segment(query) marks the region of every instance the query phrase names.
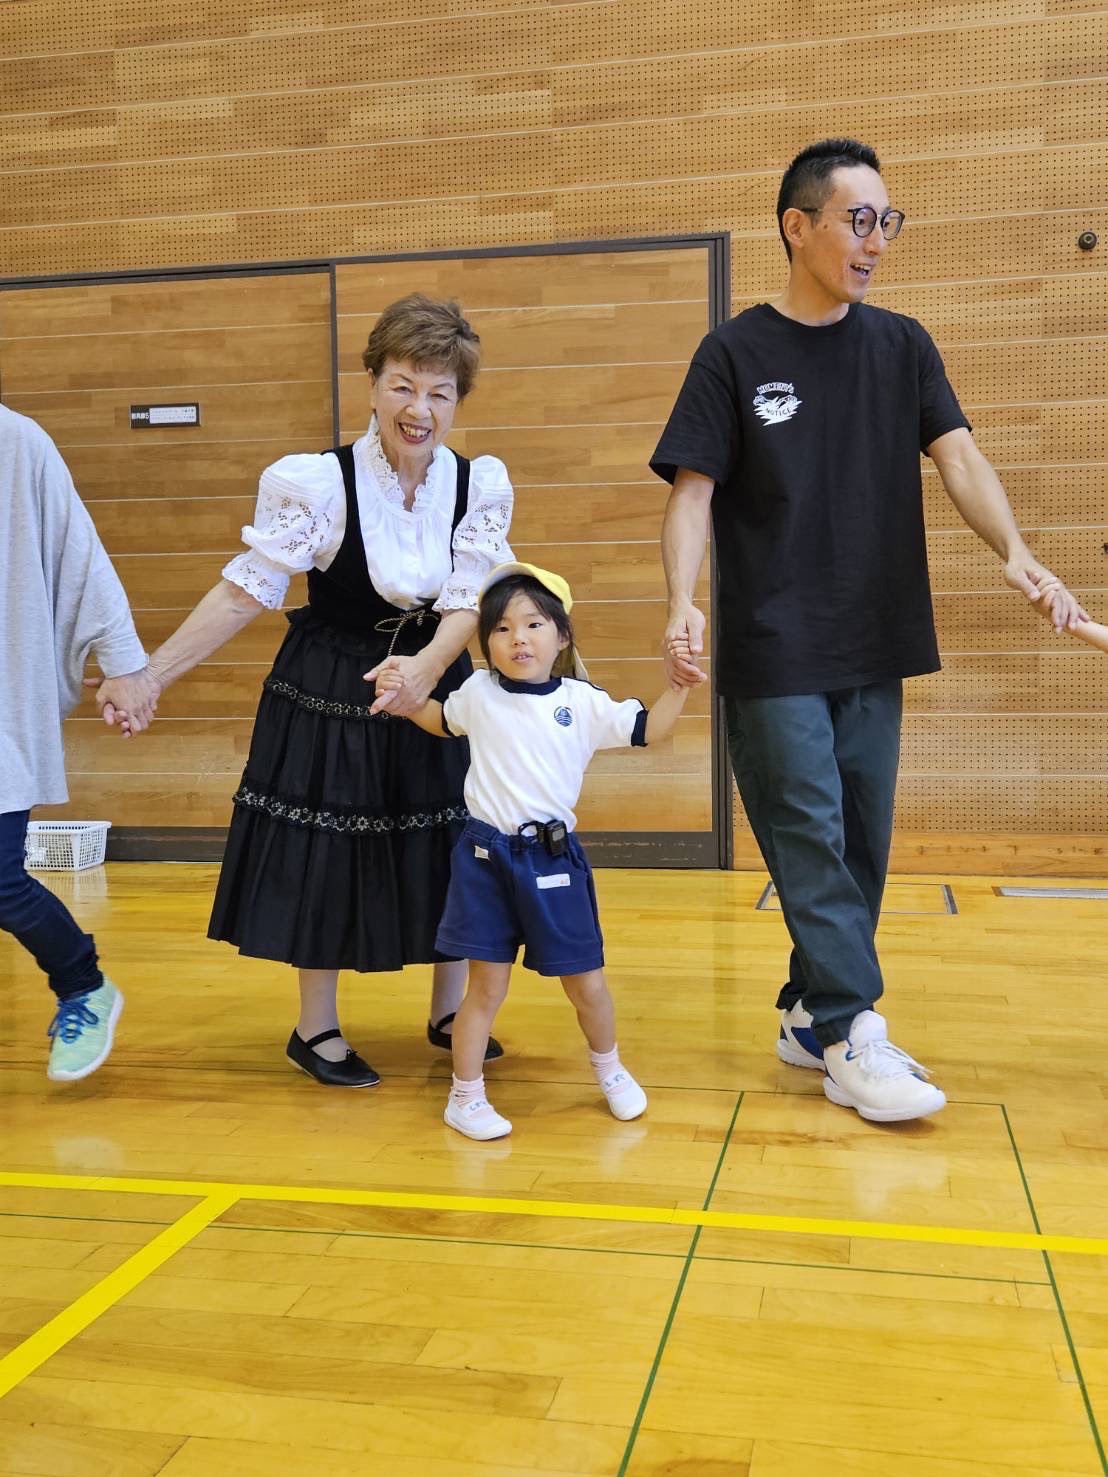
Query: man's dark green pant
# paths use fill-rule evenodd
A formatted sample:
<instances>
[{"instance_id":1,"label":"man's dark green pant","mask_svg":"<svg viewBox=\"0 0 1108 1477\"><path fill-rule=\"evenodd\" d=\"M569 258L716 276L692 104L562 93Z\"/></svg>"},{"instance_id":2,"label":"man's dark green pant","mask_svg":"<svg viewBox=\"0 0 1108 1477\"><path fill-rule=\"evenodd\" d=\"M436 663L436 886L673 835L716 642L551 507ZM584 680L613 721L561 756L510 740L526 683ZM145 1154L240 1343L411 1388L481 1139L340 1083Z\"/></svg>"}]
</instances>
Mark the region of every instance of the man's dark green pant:
<instances>
[{"instance_id":1,"label":"man's dark green pant","mask_svg":"<svg viewBox=\"0 0 1108 1477\"><path fill-rule=\"evenodd\" d=\"M778 1008L789 1009L800 999L813 1018L813 1031L824 1046L846 1039L854 1016L875 1004L884 989L874 941L888 864L902 717L902 682L898 679L849 689L796 696L726 700L728 747L744 807L780 900L793 945L788 982L779 993Z\"/></svg>"}]
</instances>

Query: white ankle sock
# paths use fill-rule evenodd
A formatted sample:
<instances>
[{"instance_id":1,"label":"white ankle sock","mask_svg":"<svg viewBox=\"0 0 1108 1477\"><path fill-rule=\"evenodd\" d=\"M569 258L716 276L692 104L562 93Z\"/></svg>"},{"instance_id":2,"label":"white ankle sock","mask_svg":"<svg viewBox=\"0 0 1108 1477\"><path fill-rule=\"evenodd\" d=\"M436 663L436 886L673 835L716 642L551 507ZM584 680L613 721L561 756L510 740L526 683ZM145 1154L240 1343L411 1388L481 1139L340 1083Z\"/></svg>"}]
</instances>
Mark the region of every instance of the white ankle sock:
<instances>
[{"instance_id":1,"label":"white ankle sock","mask_svg":"<svg viewBox=\"0 0 1108 1477\"><path fill-rule=\"evenodd\" d=\"M590 1049L589 1055L597 1081L601 1083L620 1067L618 1043L607 1053L599 1053Z\"/></svg>"},{"instance_id":2,"label":"white ankle sock","mask_svg":"<svg viewBox=\"0 0 1108 1477\"><path fill-rule=\"evenodd\" d=\"M615 1117L626 1120L640 1116L647 1106L646 1094L620 1061L617 1044L609 1053L590 1052L590 1057L598 1082L612 1112Z\"/></svg>"},{"instance_id":3,"label":"white ankle sock","mask_svg":"<svg viewBox=\"0 0 1108 1477\"><path fill-rule=\"evenodd\" d=\"M482 1100L486 1095L483 1074L471 1081L463 1080L452 1074L452 1086L451 1095L459 1106L464 1106L471 1102Z\"/></svg>"}]
</instances>

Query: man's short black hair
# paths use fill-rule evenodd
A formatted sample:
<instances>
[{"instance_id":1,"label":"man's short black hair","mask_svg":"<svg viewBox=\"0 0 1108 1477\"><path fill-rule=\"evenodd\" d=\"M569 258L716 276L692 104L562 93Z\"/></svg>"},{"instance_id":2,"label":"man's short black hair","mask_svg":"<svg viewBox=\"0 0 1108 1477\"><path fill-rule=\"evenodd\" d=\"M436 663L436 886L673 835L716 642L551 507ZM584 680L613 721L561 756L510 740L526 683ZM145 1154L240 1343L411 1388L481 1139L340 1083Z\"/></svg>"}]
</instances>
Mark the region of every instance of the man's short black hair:
<instances>
[{"instance_id":1,"label":"man's short black hair","mask_svg":"<svg viewBox=\"0 0 1108 1477\"><path fill-rule=\"evenodd\" d=\"M783 230L783 215L788 208L803 206L815 209L823 205L832 190L832 176L837 169L866 165L880 175L880 162L876 152L869 146L850 138L836 138L821 141L808 146L793 159L783 175L777 202L777 217L780 236L791 261L791 251Z\"/></svg>"}]
</instances>

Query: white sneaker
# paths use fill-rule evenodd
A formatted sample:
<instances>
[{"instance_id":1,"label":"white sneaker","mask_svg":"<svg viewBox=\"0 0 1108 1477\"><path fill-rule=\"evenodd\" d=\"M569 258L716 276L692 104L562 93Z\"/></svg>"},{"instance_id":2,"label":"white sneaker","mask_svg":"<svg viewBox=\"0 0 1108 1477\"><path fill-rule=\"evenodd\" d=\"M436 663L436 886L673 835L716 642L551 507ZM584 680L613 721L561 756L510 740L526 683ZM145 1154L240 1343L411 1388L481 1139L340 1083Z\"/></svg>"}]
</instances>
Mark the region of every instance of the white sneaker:
<instances>
[{"instance_id":1,"label":"white sneaker","mask_svg":"<svg viewBox=\"0 0 1108 1477\"><path fill-rule=\"evenodd\" d=\"M825 1048L824 1063L826 1074L823 1084L825 1095L835 1104L855 1108L864 1119L879 1122L910 1120L936 1112L946 1105L945 1094L927 1080L927 1070L888 1040L886 1020L876 1012L867 1009L853 1018L849 1041Z\"/></svg>"},{"instance_id":2,"label":"white sneaker","mask_svg":"<svg viewBox=\"0 0 1108 1477\"><path fill-rule=\"evenodd\" d=\"M777 1049L779 1059L789 1065L824 1071L823 1047L812 1029L812 1017L799 1002L788 1010L781 1012L781 1021Z\"/></svg>"},{"instance_id":3,"label":"white sneaker","mask_svg":"<svg viewBox=\"0 0 1108 1477\"><path fill-rule=\"evenodd\" d=\"M638 1118L646 1109L648 1101L645 1092L621 1064L612 1074L600 1081L600 1086L606 1098L612 1114L618 1119L626 1121Z\"/></svg>"},{"instance_id":4,"label":"white sneaker","mask_svg":"<svg viewBox=\"0 0 1108 1477\"><path fill-rule=\"evenodd\" d=\"M481 1141L495 1139L508 1135L512 1129L512 1123L497 1113L485 1098L475 1099L463 1105L456 1102L455 1097L451 1093L444 1111L444 1122L467 1137Z\"/></svg>"}]
</instances>

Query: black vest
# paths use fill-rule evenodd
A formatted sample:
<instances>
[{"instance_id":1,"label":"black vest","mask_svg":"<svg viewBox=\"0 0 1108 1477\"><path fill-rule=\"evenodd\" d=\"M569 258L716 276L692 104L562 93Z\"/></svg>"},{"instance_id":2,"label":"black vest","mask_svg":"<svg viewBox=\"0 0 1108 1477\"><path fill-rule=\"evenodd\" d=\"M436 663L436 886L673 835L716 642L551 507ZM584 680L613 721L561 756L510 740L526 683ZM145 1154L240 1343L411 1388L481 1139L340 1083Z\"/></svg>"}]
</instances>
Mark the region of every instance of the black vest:
<instances>
[{"instance_id":1,"label":"black vest","mask_svg":"<svg viewBox=\"0 0 1108 1477\"><path fill-rule=\"evenodd\" d=\"M403 610L384 599L374 587L369 573L359 519L353 446L344 444L326 453L336 456L342 472L346 497L346 525L342 543L328 570L310 569L307 578L309 607L314 615L338 628L363 634L373 631L380 621L403 614ZM467 509L471 462L451 451L458 463L456 497L451 529L452 537Z\"/></svg>"}]
</instances>

